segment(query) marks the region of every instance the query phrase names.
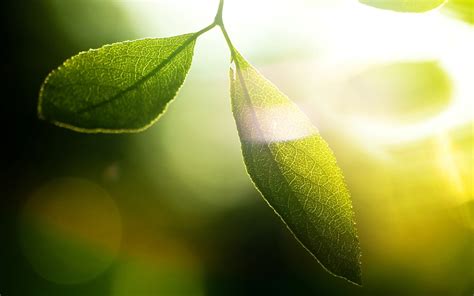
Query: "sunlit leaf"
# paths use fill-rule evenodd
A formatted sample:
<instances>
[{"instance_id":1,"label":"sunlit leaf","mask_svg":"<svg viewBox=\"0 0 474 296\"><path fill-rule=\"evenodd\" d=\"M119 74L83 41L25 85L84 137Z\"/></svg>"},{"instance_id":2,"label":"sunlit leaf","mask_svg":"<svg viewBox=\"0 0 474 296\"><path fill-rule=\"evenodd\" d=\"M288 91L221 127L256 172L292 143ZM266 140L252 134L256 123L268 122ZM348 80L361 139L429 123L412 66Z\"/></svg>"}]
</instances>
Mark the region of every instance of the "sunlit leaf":
<instances>
[{"instance_id":1,"label":"sunlit leaf","mask_svg":"<svg viewBox=\"0 0 474 296\"><path fill-rule=\"evenodd\" d=\"M446 0L359 0L361 3L381 9L391 10L401 12L423 12L431 10L443 4Z\"/></svg>"},{"instance_id":2,"label":"sunlit leaf","mask_svg":"<svg viewBox=\"0 0 474 296\"><path fill-rule=\"evenodd\" d=\"M143 130L155 122L165 109L168 103L172 100L183 83L191 65L194 47L197 34L186 34L169 38L147 39L117 43L81 53L68 60L60 67L49 75L41 88L38 111L40 117L61 126L84 132L131 132Z\"/></svg>"},{"instance_id":3,"label":"sunlit leaf","mask_svg":"<svg viewBox=\"0 0 474 296\"><path fill-rule=\"evenodd\" d=\"M462 20L473 25L474 25L474 0L449 0L443 8L443 11L452 16Z\"/></svg>"},{"instance_id":4,"label":"sunlit leaf","mask_svg":"<svg viewBox=\"0 0 474 296\"><path fill-rule=\"evenodd\" d=\"M342 173L331 150L305 115L283 94L272 84L262 76L239 54L235 54L234 61L236 68L230 72L232 107L242 145L242 152L249 175L267 202L281 218L299 241L331 273L345 278L355 283L361 284L360 251L349 192L344 182Z\"/></svg>"}]
</instances>

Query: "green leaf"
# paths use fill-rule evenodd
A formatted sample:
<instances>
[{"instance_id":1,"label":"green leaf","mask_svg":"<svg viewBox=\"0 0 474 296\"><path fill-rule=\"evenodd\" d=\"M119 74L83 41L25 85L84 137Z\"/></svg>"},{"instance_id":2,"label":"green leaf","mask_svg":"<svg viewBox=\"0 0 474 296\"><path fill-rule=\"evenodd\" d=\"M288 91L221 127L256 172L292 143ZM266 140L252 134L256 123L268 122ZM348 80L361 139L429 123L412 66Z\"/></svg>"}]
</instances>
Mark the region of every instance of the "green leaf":
<instances>
[{"instance_id":1,"label":"green leaf","mask_svg":"<svg viewBox=\"0 0 474 296\"><path fill-rule=\"evenodd\" d=\"M443 8L443 12L453 17L457 18L466 22L472 25L474 25L474 0L449 0Z\"/></svg>"},{"instance_id":2,"label":"green leaf","mask_svg":"<svg viewBox=\"0 0 474 296\"><path fill-rule=\"evenodd\" d=\"M447 0L358 0L362 3L376 8L395 11L400 12L425 12L433 9L443 4Z\"/></svg>"},{"instance_id":3,"label":"green leaf","mask_svg":"<svg viewBox=\"0 0 474 296\"><path fill-rule=\"evenodd\" d=\"M191 65L194 47L198 33L165 38L153 39L146 39L117 43L80 53L68 60L48 76L42 86L40 93L38 111L39 117L50 121L60 126L83 132L102 132L106 133L133 132L144 130L153 124L164 111L168 103L172 100L183 83Z\"/></svg>"},{"instance_id":4,"label":"green leaf","mask_svg":"<svg viewBox=\"0 0 474 296\"><path fill-rule=\"evenodd\" d=\"M361 284L360 250L349 193L344 182L342 173L331 150L305 115L283 94L270 82L263 77L239 54L234 53L235 70L230 71L232 107L242 145L242 151L247 170L255 185L268 203L286 224L290 230L306 249L332 274L343 277L354 283Z\"/></svg>"}]
</instances>

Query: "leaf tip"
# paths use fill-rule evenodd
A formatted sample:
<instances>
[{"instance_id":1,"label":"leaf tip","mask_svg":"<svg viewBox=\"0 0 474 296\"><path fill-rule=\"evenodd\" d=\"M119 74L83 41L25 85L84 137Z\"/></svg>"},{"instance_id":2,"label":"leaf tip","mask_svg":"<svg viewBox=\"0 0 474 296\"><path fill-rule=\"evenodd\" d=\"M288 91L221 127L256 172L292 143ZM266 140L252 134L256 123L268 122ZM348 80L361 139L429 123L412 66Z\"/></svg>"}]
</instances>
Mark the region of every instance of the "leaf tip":
<instances>
[{"instance_id":1,"label":"leaf tip","mask_svg":"<svg viewBox=\"0 0 474 296\"><path fill-rule=\"evenodd\" d=\"M347 262L347 263L343 269L339 269L339 271L329 269L327 266L323 265L324 268L331 274L337 277L343 278L344 279L350 283L355 285L359 287L363 287L362 279L361 260L360 262L361 253L359 252L356 262Z\"/></svg>"},{"instance_id":2,"label":"leaf tip","mask_svg":"<svg viewBox=\"0 0 474 296\"><path fill-rule=\"evenodd\" d=\"M358 270L356 273L355 273L347 277L345 277L349 282L359 287L363 287L362 278L361 270L360 269L360 264Z\"/></svg>"}]
</instances>

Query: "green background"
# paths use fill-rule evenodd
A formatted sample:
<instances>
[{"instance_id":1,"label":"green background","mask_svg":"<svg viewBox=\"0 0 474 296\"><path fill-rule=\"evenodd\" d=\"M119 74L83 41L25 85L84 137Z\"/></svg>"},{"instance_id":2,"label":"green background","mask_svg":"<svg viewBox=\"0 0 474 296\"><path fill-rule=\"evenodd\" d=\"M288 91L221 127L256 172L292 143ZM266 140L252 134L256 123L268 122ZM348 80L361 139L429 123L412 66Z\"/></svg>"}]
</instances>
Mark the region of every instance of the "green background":
<instances>
[{"instance_id":1,"label":"green background","mask_svg":"<svg viewBox=\"0 0 474 296\"><path fill-rule=\"evenodd\" d=\"M407 141L391 137L391 143L378 146L376 139L369 136L363 141L345 125L319 109L334 110L343 118L369 118L381 122L422 122L437 115L453 101L454 92L435 62L420 62L423 68L412 70L414 61L393 67L393 62L371 65L346 77L336 74L337 91L326 97L314 82L321 70L304 60L309 56L324 62L324 51L305 48L305 38L314 30L316 40L326 38L319 32L334 29L308 27L298 36L295 28L281 35L272 32L247 38L237 31L234 43L250 61L302 107L334 151L352 196L362 251L363 289L331 276L300 246L254 189L246 176L230 108L228 89L228 55L221 37L198 40L194 65L180 94L160 121L144 133L127 135L87 135L59 128L36 118L36 106L39 87L48 73L77 52L112 42L145 37L118 2L102 1L5 1L2 10L4 59L2 64L3 140L0 218L0 295L11 295L472 295L474 287L473 119ZM171 26L177 35L199 29L179 21L194 11L180 11ZM97 185L109 202L98 206L96 199L88 198L82 203L71 197L78 192L93 196ZM263 22L262 27L289 28L296 15L289 4L288 17L279 21ZM70 188L65 185L65 177L80 181ZM171 18L168 10L158 11L157 17ZM390 100L387 104L370 104L378 98ZM464 33L473 29L466 24L459 24ZM415 92L419 101L406 103ZM228 20L231 35L237 25ZM400 81L399 77L415 77L408 82ZM161 29L153 27L156 36L162 36ZM350 31L336 38L350 38ZM39 201L39 205L28 207L32 200ZM205 49L214 46L218 49L209 53ZM381 84L380 75L388 75ZM460 79L451 77L453 85ZM446 22L459 23L446 17ZM315 99L298 101L302 97Z\"/></svg>"}]
</instances>

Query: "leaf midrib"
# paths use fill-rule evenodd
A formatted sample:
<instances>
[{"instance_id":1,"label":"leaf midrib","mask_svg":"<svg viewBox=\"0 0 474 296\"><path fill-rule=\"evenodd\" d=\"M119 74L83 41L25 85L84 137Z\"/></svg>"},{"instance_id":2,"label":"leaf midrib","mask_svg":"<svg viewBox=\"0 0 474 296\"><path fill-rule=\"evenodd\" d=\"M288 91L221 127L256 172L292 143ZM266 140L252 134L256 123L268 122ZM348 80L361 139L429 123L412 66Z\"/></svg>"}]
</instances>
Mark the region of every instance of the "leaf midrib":
<instances>
[{"instance_id":1,"label":"leaf midrib","mask_svg":"<svg viewBox=\"0 0 474 296\"><path fill-rule=\"evenodd\" d=\"M260 137L264 138L264 146L268 151L272 157L271 159L278 169L278 172L282 178L286 181L287 185L290 189L290 190L293 196L295 193L291 188L289 180L285 177L280 167L280 166L275 157L275 155L268 145L263 133L263 132L260 127L255 110L256 109L250 108L255 124L256 122L255 127L256 127ZM239 77L240 83L242 88L244 92L244 96L249 106L252 104L250 94L244 80L240 65L237 59L235 59L237 74Z\"/></svg>"},{"instance_id":2,"label":"leaf midrib","mask_svg":"<svg viewBox=\"0 0 474 296\"><path fill-rule=\"evenodd\" d=\"M280 176L285 181L291 195L289 198L293 198L302 206L302 204L296 196L297 193L291 189L290 183L283 173L279 164L275 159L275 155L272 150L269 146L265 140L264 146L271 156L271 159L277 168L278 170L277 172ZM273 207L266 198L265 198L277 215L278 215L293 235L301 244L304 248L308 250L311 255L330 273L339 276L331 271L320 260L313 251L308 248L305 243L301 242L301 241L295 233L293 229L291 229L286 221ZM240 65L237 59L234 59L236 66L237 75L239 76L240 84L243 90L245 99L250 106L251 104L251 97L247 87L244 80ZM257 116L254 109L252 107L251 110L252 116L255 121L256 125L255 126L260 136L264 137L263 133L259 125L257 120ZM303 213L309 221L308 215L304 210ZM252 153L248 156L250 156L253 163L254 161ZM344 276L343 277L351 281L352 281ZM346 258L340 257L342 259ZM313 228L313 226L309 226Z\"/></svg>"},{"instance_id":3,"label":"leaf midrib","mask_svg":"<svg viewBox=\"0 0 474 296\"><path fill-rule=\"evenodd\" d=\"M278 173L285 182L291 193L291 197L295 198L300 204L299 199L295 197L296 192L291 189L291 186L289 181L284 175L279 164L275 159L275 155L272 150L267 143L265 139L264 140L265 144L264 145L265 148L269 153L272 157L271 158L272 161L278 169ZM247 87L243 78L243 74L242 73L241 68L237 59L235 59L237 74L239 76L240 84L243 90L245 98L250 107L251 103L251 98ZM255 126L257 130L261 137L264 137L263 133L257 120L257 116L254 109L251 107L252 116L256 124ZM288 226L287 222L285 221L277 211L275 211L282 219L287 226ZM293 230L288 227L295 237L297 237ZM316 259L316 255L311 251L310 252ZM250 156L252 158L252 162L254 161L252 153ZM304 246L306 244L301 244ZM305 215L307 214L303 212Z\"/></svg>"},{"instance_id":4,"label":"leaf midrib","mask_svg":"<svg viewBox=\"0 0 474 296\"><path fill-rule=\"evenodd\" d=\"M84 108L77 111L77 114L87 113L111 103L119 99L129 92L136 89L148 80L150 79L167 65L179 54L199 36L198 33L193 33L185 42L174 51L164 60L152 70L148 73L126 88L120 91L109 99L103 101L93 105Z\"/></svg>"}]
</instances>

